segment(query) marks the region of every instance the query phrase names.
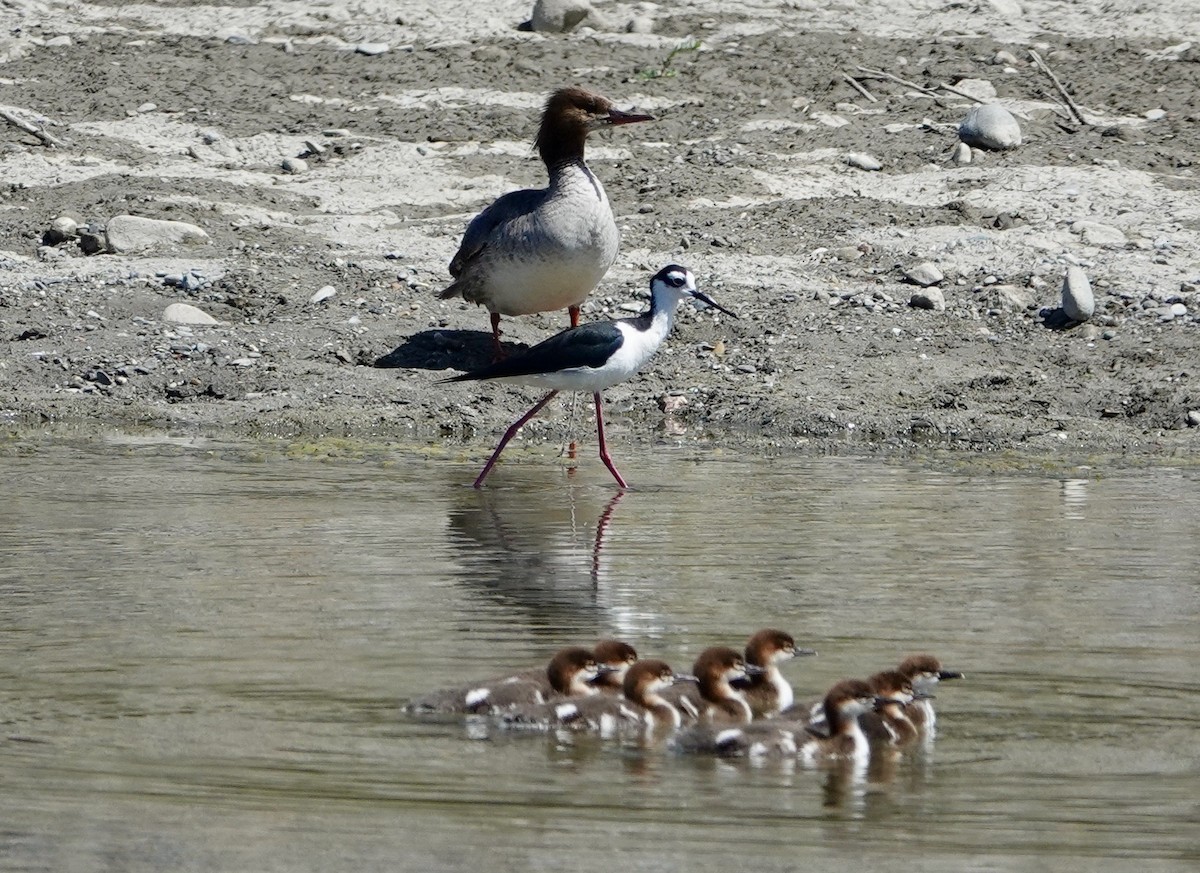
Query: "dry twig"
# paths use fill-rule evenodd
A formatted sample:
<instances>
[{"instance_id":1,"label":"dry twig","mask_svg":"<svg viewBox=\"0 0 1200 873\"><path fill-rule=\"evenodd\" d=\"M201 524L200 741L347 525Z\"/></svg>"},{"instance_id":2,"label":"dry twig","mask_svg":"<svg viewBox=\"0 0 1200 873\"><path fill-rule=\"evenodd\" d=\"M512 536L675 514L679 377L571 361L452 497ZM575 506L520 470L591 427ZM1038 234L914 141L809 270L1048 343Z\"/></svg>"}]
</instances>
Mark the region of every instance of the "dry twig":
<instances>
[{"instance_id":1,"label":"dry twig","mask_svg":"<svg viewBox=\"0 0 1200 873\"><path fill-rule=\"evenodd\" d=\"M1053 72L1033 49L1029 49L1028 53L1034 62L1050 79L1064 100L1071 115L1081 124L1085 125L1089 124L1079 107Z\"/></svg>"},{"instance_id":2,"label":"dry twig","mask_svg":"<svg viewBox=\"0 0 1200 873\"><path fill-rule=\"evenodd\" d=\"M46 146L51 148L62 147L64 143L41 128L14 115L6 110L0 109L0 117L9 124L36 137Z\"/></svg>"},{"instance_id":3,"label":"dry twig","mask_svg":"<svg viewBox=\"0 0 1200 873\"><path fill-rule=\"evenodd\" d=\"M871 102L878 102L876 97L869 92L861 83L847 73L843 71L842 76L847 82L867 99Z\"/></svg>"},{"instance_id":4,"label":"dry twig","mask_svg":"<svg viewBox=\"0 0 1200 873\"><path fill-rule=\"evenodd\" d=\"M871 77L886 79L916 90L929 96L938 97L936 90L925 87L899 77L885 71L875 70L859 65L857 69Z\"/></svg>"},{"instance_id":5,"label":"dry twig","mask_svg":"<svg viewBox=\"0 0 1200 873\"><path fill-rule=\"evenodd\" d=\"M977 103L983 105L988 102L984 99L980 98L965 91L956 88L946 83L942 83L938 86L943 90L948 91L957 95L964 97Z\"/></svg>"}]
</instances>

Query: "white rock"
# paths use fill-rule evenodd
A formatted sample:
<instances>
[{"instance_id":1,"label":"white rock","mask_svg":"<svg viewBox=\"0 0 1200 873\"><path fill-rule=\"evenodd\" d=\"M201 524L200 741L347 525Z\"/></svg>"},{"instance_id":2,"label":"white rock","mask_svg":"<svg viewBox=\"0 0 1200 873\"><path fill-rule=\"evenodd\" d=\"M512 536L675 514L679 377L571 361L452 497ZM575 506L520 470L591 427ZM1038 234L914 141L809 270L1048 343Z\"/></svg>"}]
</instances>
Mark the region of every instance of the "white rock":
<instances>
[{"instance_id":1,"label":"white rock","mask_svg":"<svg viewBox=\"0 0 1200 873\"><path fill-rule=\"evenodd\" d=\"M300 158L294 157L288 157L281 162L281 166L284 171L290 174L302 174L308 171L309 168L307 162Z\"/></svg>"},{"instance_id":2,"label":"white rock","mask_svg":"<svg viewBox=\"0 0 1200 873\"><path fill-rule=\"evenodd\" d=\"M969 145L987 149L1002 150L1014 148L1021 144L1021 131L1016 118L1005 108L996 104L987 104L972 108L959 126L959 138Z\"/></svg>"},{"instance_id":3,"label":"white rock","mask_svg":"<svg viewBox=\"0 0 1200 873\"><path fill-rule=\"evenodd\" d=\"M640 34L649 34L654 32L655 23L653 18L647 15L639 15L630 19L626 26L626 32Z\"/></svg>"},{"instance_id":4,"label":"white rock","mask_svg":"<svg viewBox=\"0 0 1200 873\"><path fill-rule=\"evenodd\" d=\"M1065 315L1074 322L1086 322L1094 314L1095 308L1094 296L1087 275L1082 268L1075 266L1070 266L1067 271L1062 286L1062 308Z\"/></svg>"},{"instance_id":5,"label":"white rock","mask_svg":"<svg viewBox=\"0 0 1200 873\"><path fill-rule=\"evenodd\" d=\"M149 113L157 110L157 105L152 102L145 102L137 107L136 111L139 113Z\"/></svg>"},{"instance_id":6,"label":"white rock","mask_svg":"<svg viewBox=\"0 0 1200 873\"><path fill-rule=\"evenodd\" d=\"M1012 19L1021 18L1024 14L1024 10L1021 4L1018 0L988 0L996 13L1006 18Z\"/></svg>"},{"instance_id":7,"label":"white rock","mask_svg":"<svg viewBox=\"0 0 1200 873\"><path fill-rule=\"evenodd\" d=\"M582 0L537 0L534 5L531 17L531 26L534 31L564 33L570 31L586 19L592 12L591 4Z\"/></svg>"},{"instance_id":8,"label":"white rock","mask_svg":"<svg viewBox=\"0 0 1200 873\"><path fill-rule=\"evenodd\" d=\"M917 308L935 311L941 311L945 310L946 306L943 293L939 288L931 287L912 293L910 300L910 306Z\"/></svg>"},{"instance_id":9,"label":"white rock","mask_svg":"<svg viewBox=\"0 0 1200 873\"><path fill-rule=\"evenodd\" d=\"M982 79L972 79L968 78L957 81L954 85L955 89L968 94L980 100L989 100L993 99L998 95L995 87L990 81Z\"/></svg>"},{"instance_id":10,"label":"white rock","mask_svg":"<svg viewBox=\"0 0 1200 873\"><path fill-rule=\"evenodd\" d=\"M1170 311L1173 316L1177 317L1181 317L1188 314L1188 309L1186 305L1179 302L1177 302L1170 305Z\"/></svg>"},{"instance_id":11,"label":"white rock","mask_svg":"<svg viewBox=\"0 0 1200 873\"><path fill-rule=\"evenodd\" d=\"M1144 113L1144 117L1151 122L1163 120L1167 115L1167 111L1161 108L1155 108Z\"/></svg>"},{"instance_id":12,"label":"white rock","mask_svg":"<svg viewBox=\"0 0 1200 873\"><path fill-rule=\"evenodd\" d=\"M964 142L958 142L951 155L951 162L960 166L970 164L972 160L972 148Z\"/></svg>"},{"instance_id":13,"label":"white rock","mask_svg":"<svg viewBox=\"0 0 1200 873\"><path fill-rule=\"evenodd\" d=\"M905 271L905 278L914 283L926 287L940 283L944 277L941 271L931 262L925 261Z\"/></svg>"},{"instance_id":14,"label":"white rock","mask_svg":"<svg viewBox=\"0 0 1200 873\"><path fill-rule=\"evenodd\" d=\"M381 42L366 42L355 45L355 51L360 54L368 56L377 56L387 53L390 49L389 43Z\"/></svg>"},{"instance_id":15,"label":"white rock","mask_svg":"<svg viewBox=\"0 0 1200 873\"><path fill-rule=\"evenodd\" d=\"M78 231L78 224L74 219L68 216L61 216L56 218L52 221L50 226L51 236L55 242L59 242L75 238Z\"/></svg>"},{"instance_id":16,"label":"white rock","mask_svg":"<svg viewBox=\"0 0 1200 873\"><path fill-rule=\"evenodd\" d=\"M44 43L45 47L65 47L73 45L72 38L68 35L60 35L49 39Z\"/></svg>"},{"instance_id":17,"label":"white rock","mask_svg":"<svg viewBox=\"0 0 1200 873\"><path fill-rule=\"evenodd\" d=\"M1006 50L998 50L990 62L995 65L1014 66L1019 62L1014 54Z\"/></svg>"},{"instance_id":18,"label":"white rock","mask_svg":"<svg viewBox=\"0 0 1200 873\"><path fill-rule=\"evenodd\" d=\"M218 323L214 318L197 307L186 303L172 303L165 308L162 315L164 321L188 325L214 325Z\"/></svg>"},{"instance_id":19,"label":"white rock","mask_svg":"<svg viewBox=\"0 0 1200 873\"><path fill-rule=\"evenodd\" d=\"M845 157L845 162L850 166L869 171L876 171L881 169L882 165L880 161L872 155L864 153L848 153Z\"/></svg>"},{"instance_id":20,"label":"white rock","mask_svg":"<svg viewBox=\"0 0 1200 873\"><path fill-rule=\"evenodd\" d=\"M1127 240L1123 232L1117 228L1096 222L1081 220L1074 222L1071 226L1071 231L1080 234L1084 242L1090 245L1103 246L1126 246Z\"/></svg>"},{"instance_id":21,"label":"white rock","mask_svg":"<svg viewBox=\"0 0 1200 873\"><path fill-rule=\"evenodd\" d=\"M1200 427L1200 410L1189 410L1187 413L1187 422L1190 427Z\"/></svg>"},{"instance_id":22,"label":"white rock","mask_svg":"<svg viewBox=\"0 0 1200 873\"><path fill-rule=\"evenodd\" d=\"M105 231L109 250L114 253L134 253L173 248L183 244L205 244L209 242L209 236L201 227L185 222L153 219L129 215L118 215L108 220Z\"/></svg>"},{"instance_id":23,"label":"white rock","mask_svg":"<svg viewBox=\"0 0 1200 873\"><path fill-rule=\"evenodd\" d=\"M330 285L326 285L321 288L310 297L309 302L314 304L319 303L336 295L336 289Z\"/></svg>"}]
</instances>

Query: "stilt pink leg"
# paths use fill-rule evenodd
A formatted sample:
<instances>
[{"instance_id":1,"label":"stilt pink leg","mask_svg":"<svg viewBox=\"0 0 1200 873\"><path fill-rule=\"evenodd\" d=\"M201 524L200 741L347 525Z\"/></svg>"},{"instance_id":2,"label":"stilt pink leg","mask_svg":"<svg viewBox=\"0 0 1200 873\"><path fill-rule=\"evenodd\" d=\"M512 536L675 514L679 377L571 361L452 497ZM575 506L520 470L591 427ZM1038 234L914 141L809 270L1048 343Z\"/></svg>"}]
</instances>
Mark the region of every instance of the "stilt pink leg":
<instances>
[{"instance_id":1,"label":"stilt pink leg","mask_svg":"<svg viewBox=\"0 0 1200 873\"><path fill-rule=\"evenodd\" d=\"M474 488L479 489L507 444L525 424L537 414L559 391L553 389L539 401L524 415L507 430L481 472L473 484Z\"/></svg>"},{"instance_id":2,"label":"stilt pink leg","mask_svg":"<svg viewBox=\"0 0 1200 873\"><path fill-rule=\"evenodd\" d=\"M497 313L491 313L490 318L493 336L494 350L494 361L500 360L506 357L505 353L500 340L501 333L500 326L500 315Z\"/></svg>"},{"instance_id":3,"label":"stilt pink leg","mask_svg":"<svg viewBox=\"0 0 1200 873\"><path fill-rule=\"evenodd\" d=\"M607 450L603 423L601 394L595 391L594 396L597 423L600 458L612 474L622 489L628 489L627 484L618 471L611 459Z\"/></svg>"}]
</instances>

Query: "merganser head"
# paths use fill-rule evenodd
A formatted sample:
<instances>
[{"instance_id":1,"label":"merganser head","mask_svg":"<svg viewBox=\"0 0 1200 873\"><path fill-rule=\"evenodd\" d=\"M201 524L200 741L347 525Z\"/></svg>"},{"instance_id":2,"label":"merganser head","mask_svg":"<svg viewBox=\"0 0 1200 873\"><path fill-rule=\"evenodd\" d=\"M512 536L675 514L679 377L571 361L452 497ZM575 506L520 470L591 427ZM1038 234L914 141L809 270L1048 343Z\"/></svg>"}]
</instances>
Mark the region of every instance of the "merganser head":
<instances>
[{"instance_id":1,"label":"merganser head","mask_svg":"<svg viewBox=\"0 0 1200 873\"><path fill-rule=\"evenodd\" d=\"M836 732L837 727L844 722L855 720L860 715L875 709L881 701L886 703L886 699L877 696L871 685L861 680L849 679L838 682L827 692L824 701L827 722L832 732Z\"/></svg>"},{"instance_id":2,"label":"merganser head","mask_svg":"<svg viewBox=\"0 0 1200 873\"><path fill-rule=\"evenodd\" d=\"M573 86L558 89L547 99L535 145L548 167L563 160L582 159L586 137L592 131L607 127L654 120L653 116L626 112L616 109L612 102L600 95Z\"/></svg>"},{"instance_id":3,"label":"merganser head","mask_svg":"<svg viewBox=\"0 0 1200 873\"><path fill-rule=\"evenodd\" d=\"M593 655L598 664L611 668L610 681L615 680L618 684L623 681L629 669L638 659L638 654L634 647L625 642L613 639L599 641L593 650Z\"/></svg>"},{"instance_id":4,"label":"merganser head","mask_svg":"<svg viewBox=\"0 0 1200 873\"><path fill-rule=\"evenodd\" d=\"M963 678L963 673L956 671L944 669L939 659L929 654L918 654L906 658L898 667L898 671L910 679L915 690L926 694L930 694L939 681Z\"/></svg>"},{"instance_id":5,"label":"merganser head","mask_svg":"<svg viewBox=\"0 0 1200 873\"><path fill-rule=\"evenodd\" d=\"M762 629L755 633L748 642L745 649L745 658L748 663L763 667L799 656L818 654L815 650L797 648L792 636L783 631L771 629Z\"/></svg>"},{"instance_id":6,"label":"merganser head","mask_svg":"<svg viewBox=\"0 0 1200 873\"><path fill-rule=\"evenodd\" d=\"M672 309L689 296L736 319L736 314L718 304L697 288L695 278L691 271L685 267L673 264L661 269L651 280L651 295L654 308L666 307Z\"/></svg>"},{"instance_id":7,"label":"merganser head","mask_svg":"<svg viewBox=\"0 0 1200 873\"><path fill-rule=\"evenodd\" d=\"M869 678L868 683L874 691L879 701L884 701L883 705L894 704L904 707L915 699L920 699L926 697L917 692L909 678L897 670L890 670L880 672Z\"/></svg>"},{"instance_id":8,"label":"merganser head","mask_svg":"<svg viewBox=\"0 0 1200 873\"><path fill-rule=\"evenodd\" d=\"M678 678L668 663L658 660L646 660L638 662L629 668L624 680L624 693L626 698L644 704L647 699L675 683Z\"/></svg>"},{"instance_id":9,"label":"merganser head","mask_svg":"<svg viewBox=\"0 0 1200 873\"><path fill-rule=\"evenodd\" d=\"M547 668L547 677L552 688L558 693L570 696L588 695L598 693L590 684L599 676L603 669L589 650L578 647L563 648L553 656Z\"/></svg>"},{"instance_id":10,"label":"merganser head","mask_svg":"<svg viewBox=\"0 0 1200 873\"><path fill-rule=\"evenodd\" d=\"M765 671L760 667L747 663L741 654L728 647L712 647L703 651L693 665L693 673L699 683L702 696L709 700L733 697L741 699L741 694L731 686L731 682L744 679L751 675L760 675Z\"/></svg>"}]
</instances>

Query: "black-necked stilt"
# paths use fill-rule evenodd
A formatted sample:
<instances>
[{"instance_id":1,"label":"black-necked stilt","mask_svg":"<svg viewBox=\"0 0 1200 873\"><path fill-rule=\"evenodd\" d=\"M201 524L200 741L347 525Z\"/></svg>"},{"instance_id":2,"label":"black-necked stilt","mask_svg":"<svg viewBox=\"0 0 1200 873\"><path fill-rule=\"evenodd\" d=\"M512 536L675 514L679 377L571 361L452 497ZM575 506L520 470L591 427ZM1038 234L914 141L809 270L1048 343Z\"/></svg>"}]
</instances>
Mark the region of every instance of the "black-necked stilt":
<instances>
[{"instance_id":1,"label":"black-necked stilt","mask_svg":"<svg viewBox=\"0 0 1200 873\"><path fill-rule=\"evenodd\" d=\"M470 222L448 270L456 280L439 294L442 299L460 296L489 308L497 357L502 356L499 323L501 315L515 316L567 307L572 327L578 325L579 307L617 258L619 233L603 186L584 162L585 139L590 132L612 126L653 120L652 116L618 111L608 99L573 86L553 92L545 107L535 143L550 175L547 189L519 190L503 195Z\"/></svg>"},{"instance_id":2,"label":"black-necked stilt","mask_svg":"<svg viewBox=\"0 0 1200 873\"><path fill-rule=\"evenodd\" d=\"M520 353L478 370L449 378L447 382L500 379L548 387L553 389L508 429L474 483L474 487L480 487L505 447L517 432L561 390L589 391L594 395L600 457L621 488L628 487L609 456L604 435L601 393L604 389L630 378L649 360L670 332L679 303L689 296L736 318L734 314L697 289L693 274L685 267L670 265L659 271L651 280L651 305L649 311L639 316L615 321L591 323L568 329Z\"/></svg>"}]
</instances>

